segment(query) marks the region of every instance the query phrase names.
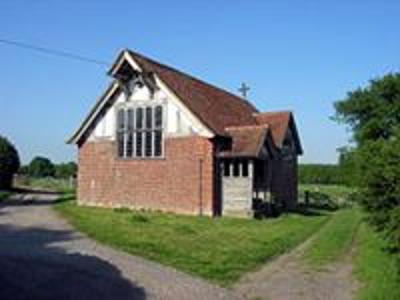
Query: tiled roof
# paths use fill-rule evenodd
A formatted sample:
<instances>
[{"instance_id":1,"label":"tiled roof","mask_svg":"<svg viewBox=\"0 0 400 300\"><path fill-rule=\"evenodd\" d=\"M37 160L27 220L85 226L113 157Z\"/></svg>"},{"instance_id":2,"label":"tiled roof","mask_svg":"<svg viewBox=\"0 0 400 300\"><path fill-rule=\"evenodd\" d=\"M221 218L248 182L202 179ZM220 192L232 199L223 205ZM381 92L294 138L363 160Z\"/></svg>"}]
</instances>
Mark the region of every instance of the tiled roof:
<instances>
[{"instance_id":1,"label":"tiled roof","mask_svg":"<svg viewBox=\"0 0 400 300\"><path fill-rule=\"evenodd\" d=\"M261 126L244 126L232 127L226 128L226 131L232 140L231 150L222 152L218 155L221 157L258 157L261 149L264 144L269 129L268 126L263 125Z\"/></svg>"},{"instance_id":2,"label":"tiled roof","mask_svg":"<svg viewBox=\"0 0 400 300\"><path fill-rule=\"evenodd\" d=\"M142 69L148 72L154 72L202 122L219 135L225 135L225 128L229 126L248 125L255 125L256 123L253 114L258 112L255 107L246 100L224 90L202 81L182 72L143 56L144 55L131 51L129 52Z\"/></svg>"},{"instance_id":3,"label":"tiled roof","mask_svg":"<svg viewBox=\"0 0 400 300\"><path fill-rule=\"evenodd\" d=\"M287 129L288 129L291 116L291 112L287 111L283 111L279 112L267 112L259 113L254 116L256 121L258 125L268 124L271 131L272 137L275 145L280 148L282 145L286 135Z\"/></svg>"},{"instance_id":4,"label":"tiled roof","mask_svg":"<svg viewBox=\"0 0 400 300\"><path fill-rule=\"evenodd\" d=\"M294 131L293 133L296 145L296 153L301 154L302 150L293 119L292 113L288 111L282 111L280 112L267 112L254 114L254 118L257 124L249 126L249 125L230 127L226 128L226 131L232 139L232 147L229 151L225 151L220 154L221 157L241 157L245 156L250 157L258 157L262 146L264 145L264 141L268 138L272 140L273 145L278 149L282 147L287 132L290 126Z\"/></svg>"},{"instance_id":5,"label":"tiled roof","mask_svg":"<svg viewBox=\"0 0 400 300\"><path fill-rule=\"evenodd\" d=\"M230 151L221 153L222 156L258 156L261 148L266 138L271 139L276 148L281 148L288 128L295 125L292 114L288 111L259 113L255 107L245 99L193 77L173 68L160 63L130 50L126 50L119 55L118 62L124 53L128 53L144 72L156 74L165 84L197 118L217 135L232 138L232 146ZM87 130L100 109L108 100L108 89L77 131L69 141L71 143L77 143ZM298 147L298 152L302 153L300 142L295 131Z\"/></svg>"}]
</instances>

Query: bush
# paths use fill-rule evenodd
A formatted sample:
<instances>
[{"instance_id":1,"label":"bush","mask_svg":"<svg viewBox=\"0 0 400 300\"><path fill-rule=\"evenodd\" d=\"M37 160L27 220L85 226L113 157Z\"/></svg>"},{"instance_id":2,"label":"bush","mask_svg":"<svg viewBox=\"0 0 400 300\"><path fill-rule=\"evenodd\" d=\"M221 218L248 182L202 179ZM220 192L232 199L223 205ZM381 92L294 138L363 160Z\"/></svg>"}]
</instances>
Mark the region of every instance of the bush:
<instances>
[{"instance_id":1,"label":"bush","mask_svg":"<svg viewBox=\"0 0 400 300\"><path fill-rule=\"evenodd\" d=\"M18 171L20 165L20 161L18 153L15 147L4 137L0 136L0 189L7 189L11 188L14 174Z\"/></svg>"},{"instance_id":2,"label":"bush","mask_svg":"<svg viewBox=\"0 0 400 300\"><path fill-rule=\"evenodd\" d=\"M32 177L40 178L41 177L53 177L55 174L55 168L53 164L48 158L42 157L35 157L31 162L29 165L28 170L28 174Z\"/></svg>"},{"instance_id":3,"label":"bush","mask_svg":"<svg viewBox=\"0 0 400 300\"><path fill-rule=\"evenodd\" d=\"M400 250L400 155L400 132L396 137L388 141L380 140L367 143L360 147L358 154L358 162L362 175L362 188L359 196L359 201L362 205L369 213L369 219L376 229L385 233L387 238L394 247Z\"/></svg>"},{"instance_id":4,"label":"bush","mask_svg":"<svg viewBox=\"0 0 400 300\"><path fill-rule=\"evenodd\" d=\"M386 236L390 242L389 246L392 250L396 251L400 249L400 207L395 207L389 214L389 219L388 224L386 230Z\"/></svg>"},{"instance_id":5,"label":"bush","mask_svg":"<svg viewBox=\"0 0 400 300\"><path fill-rule=\"evenodd\" d=\"M71 177L75 177L77 172L77 164L74 162L70 162L66 163L62 163L55 165L55 177L58 178L62 178L67 179Z\"/></svg>"}]
</instances>

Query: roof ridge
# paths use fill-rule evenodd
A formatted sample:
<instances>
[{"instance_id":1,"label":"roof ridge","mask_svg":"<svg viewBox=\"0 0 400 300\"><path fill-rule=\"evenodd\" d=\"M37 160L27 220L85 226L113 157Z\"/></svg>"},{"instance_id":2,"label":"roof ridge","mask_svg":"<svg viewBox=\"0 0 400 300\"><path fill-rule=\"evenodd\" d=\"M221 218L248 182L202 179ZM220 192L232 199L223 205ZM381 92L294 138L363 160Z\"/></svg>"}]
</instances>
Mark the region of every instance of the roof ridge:
<instances>
[{"instance_id":1,"label":"roof ridge","mask_svg":"<svg viewBox=\"0 0 400 300\"><path fill-rule=\"evenodd\" d=\"M148 57L142 54L137 52L130 49L126 49L130 54L136 55L150 62L159 66L170 70L178 73L193 80L201 83L215 89L220 91L221 92L226 93L234 97L239 101L241 101L255 110L258 111L254 105L248 100L237 95L227 90L217 86L202 79L196 77L185 72L170 66Z\"/></svg>"},{"instance_id":2,"label":"roof ridge","mask_svg":"<svg viewBox=\"0 0 400 300\"><path fill-rule=\"evenodd\" d=\"M268 129L270 127L269 124L259 124L255 125L246 125L230 126L225 128L225 130L230 131L235 130L239 130L256 129Z\"/></svg>"},{"instance_id":3,"label":"roof ridge","mask_svg":"<svg viewBox=\"0 0 400 300\"><path fill-rule=\"evenodd\" d=\"M293 111L291 110L282 110L278 111L270 111L262 112L252 113L256 116L260 115L275 114L282 114L284 113L293 114Z\"/></svg>"}]
</instances>

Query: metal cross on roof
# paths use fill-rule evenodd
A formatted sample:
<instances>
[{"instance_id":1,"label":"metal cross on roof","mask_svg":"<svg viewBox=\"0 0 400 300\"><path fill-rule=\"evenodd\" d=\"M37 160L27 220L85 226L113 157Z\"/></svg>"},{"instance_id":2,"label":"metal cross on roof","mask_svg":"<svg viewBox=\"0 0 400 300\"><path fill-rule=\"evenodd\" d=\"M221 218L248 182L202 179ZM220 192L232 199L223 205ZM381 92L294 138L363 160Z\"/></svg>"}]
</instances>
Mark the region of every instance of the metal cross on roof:
<instances>
[{"instance_id":1,"label":"metal cross on roof","mask_svg":"<svg viewBox=\"0 0 400 300\"><path fill-rule=\"evenodd\" d=\"M245 84L247 83L242 83L240 88L238 90L242 95L243 98L246 98L247 97L247 93L250 89L250 87Z\"/></svg>"}]
</instances>

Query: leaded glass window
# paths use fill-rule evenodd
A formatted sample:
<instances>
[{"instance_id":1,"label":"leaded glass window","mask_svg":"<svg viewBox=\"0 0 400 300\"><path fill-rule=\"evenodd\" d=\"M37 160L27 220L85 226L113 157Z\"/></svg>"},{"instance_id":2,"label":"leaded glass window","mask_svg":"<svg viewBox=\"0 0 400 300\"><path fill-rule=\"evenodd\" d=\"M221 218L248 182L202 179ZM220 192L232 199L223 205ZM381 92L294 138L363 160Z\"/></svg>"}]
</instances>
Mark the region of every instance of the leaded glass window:
<instances>
[{"instance_id":1,"label":"leaded glass window","mask_svg":"<svg viewBox=\"0 0 400 300\"><path fill-rule=\"evenodd\" d=\"M163 154L163 108L160 104L156 106L143 106L132 108L121 108L117 114L117 132L118 156L124 158L140 158L144 157L149 158L161 157Z\"/></svg>"}]
</instances>

